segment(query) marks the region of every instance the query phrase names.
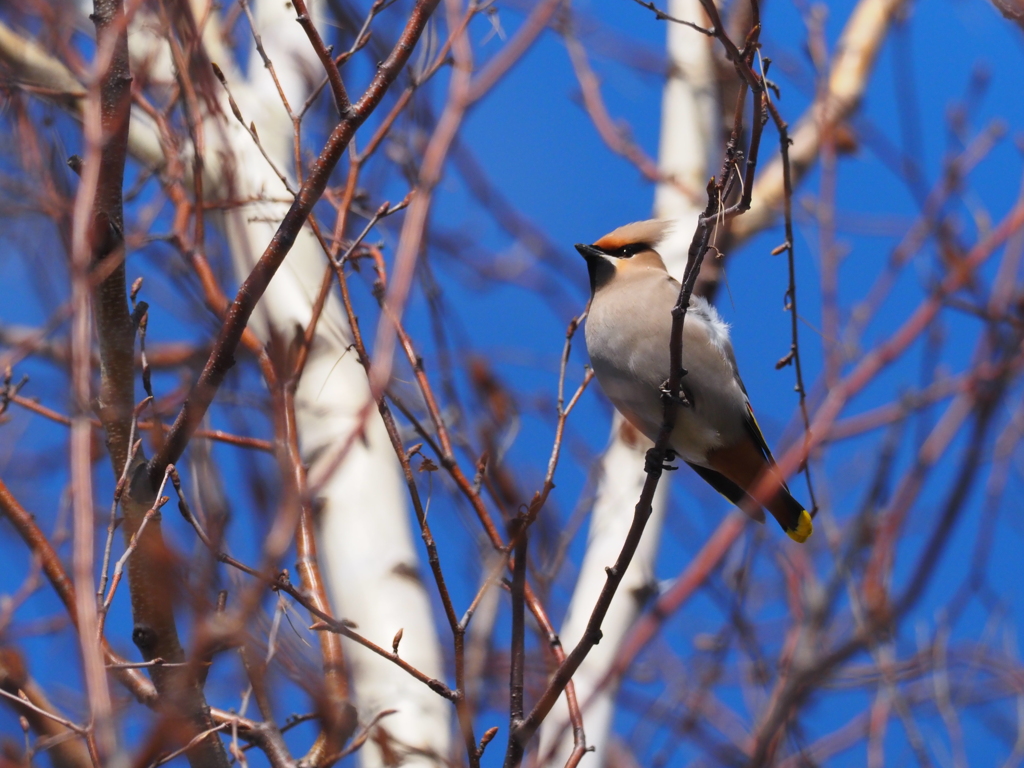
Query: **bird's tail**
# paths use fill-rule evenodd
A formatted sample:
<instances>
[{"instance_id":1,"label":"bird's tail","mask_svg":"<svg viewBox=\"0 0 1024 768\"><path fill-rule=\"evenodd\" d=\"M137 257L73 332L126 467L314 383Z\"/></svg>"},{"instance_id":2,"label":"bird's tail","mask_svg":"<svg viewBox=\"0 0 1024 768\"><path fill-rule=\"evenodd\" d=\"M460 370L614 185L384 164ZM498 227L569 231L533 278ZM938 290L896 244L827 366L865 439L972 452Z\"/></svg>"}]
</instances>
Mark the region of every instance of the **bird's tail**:
<instances>
[{"instance_id":1,"label":"bird's tail","mask_svg":"<svg viewBox=\"0 0 1024 768\"><path fill-rule=\"evenodd\" d=\"M769 512L773 515L790 538L799 543L803 543L811 535L813 528L811 516L795 498L791 495L786 487L782 485L766 506Z\"/></svg>"}]
</instances>

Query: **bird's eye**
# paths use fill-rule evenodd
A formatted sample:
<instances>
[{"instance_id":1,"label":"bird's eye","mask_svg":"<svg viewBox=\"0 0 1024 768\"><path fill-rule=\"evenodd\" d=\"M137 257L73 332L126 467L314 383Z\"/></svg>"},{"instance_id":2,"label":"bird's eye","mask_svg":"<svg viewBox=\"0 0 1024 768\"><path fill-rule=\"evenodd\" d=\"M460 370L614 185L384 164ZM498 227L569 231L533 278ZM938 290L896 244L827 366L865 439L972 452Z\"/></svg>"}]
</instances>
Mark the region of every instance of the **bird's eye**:
<instances>
[{"instance_id":1,"label":"bird's eye","mask_svg":"<svg viewBox=\"0 0 1024 768\"><path fill-rule=\"evenodd\" d=\"M629 258L637 253L647 249L650 247L645 243L635 243L623 247L614 252L614 255L621 258Z\"/></svg>"}]
</instances>

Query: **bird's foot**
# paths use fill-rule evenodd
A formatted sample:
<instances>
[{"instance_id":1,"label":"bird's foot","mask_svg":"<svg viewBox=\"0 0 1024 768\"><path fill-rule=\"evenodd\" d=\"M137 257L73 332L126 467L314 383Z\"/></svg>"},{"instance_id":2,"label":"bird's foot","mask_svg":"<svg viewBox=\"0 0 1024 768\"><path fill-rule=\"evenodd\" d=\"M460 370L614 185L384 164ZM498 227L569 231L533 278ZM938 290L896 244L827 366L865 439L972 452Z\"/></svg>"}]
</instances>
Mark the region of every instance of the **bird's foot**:
<instances>
[{"instance_id":1,"label":"bird's foot","mask_svg":"<svg viewBox=\"0 0 1024 768\"><path fill-rule=\"evenodd\" d=\"M666 449L663 453L656 448L652 448L645 454L645 472L648 474L655 474L660 475L662 471L674 471L679 468L668 463L676 460L676 453L671 449Z\"/></svg>"},{"instance_id":2,"label":"bird's foot","mask_svg":"<svg viewBox=\"0 0 1024 768\"><path fill-rule=\"evenodd\" d=\"M693 403L692 398L686 388L680 384L677 392L673 393L669 387L669 380L667 380L659 387L662 402L666 404L672 402L681 407L688 408L693 408ZM686 373L684 369L683 373Z\"/></svg>"}]
</instances>

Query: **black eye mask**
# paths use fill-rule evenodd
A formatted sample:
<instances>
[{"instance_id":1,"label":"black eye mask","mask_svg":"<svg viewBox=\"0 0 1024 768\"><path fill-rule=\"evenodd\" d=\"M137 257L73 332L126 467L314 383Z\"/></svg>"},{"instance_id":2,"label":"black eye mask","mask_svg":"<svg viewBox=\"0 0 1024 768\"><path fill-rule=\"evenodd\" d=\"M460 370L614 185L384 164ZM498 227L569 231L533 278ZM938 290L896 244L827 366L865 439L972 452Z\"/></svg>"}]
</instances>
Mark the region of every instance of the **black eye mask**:
<instances>
[{"instance_id":1,"label":"black eye mask","mask_svg":"<svg viewBox=\"0 0 1024 768\"><path fill-rule=\"evenodd\" d=\"M642 251L651 249L650 245L646 243L635 243L610 251L601 249L606 255L617 258L629 258Z\"/></svg>"}]
</instances>

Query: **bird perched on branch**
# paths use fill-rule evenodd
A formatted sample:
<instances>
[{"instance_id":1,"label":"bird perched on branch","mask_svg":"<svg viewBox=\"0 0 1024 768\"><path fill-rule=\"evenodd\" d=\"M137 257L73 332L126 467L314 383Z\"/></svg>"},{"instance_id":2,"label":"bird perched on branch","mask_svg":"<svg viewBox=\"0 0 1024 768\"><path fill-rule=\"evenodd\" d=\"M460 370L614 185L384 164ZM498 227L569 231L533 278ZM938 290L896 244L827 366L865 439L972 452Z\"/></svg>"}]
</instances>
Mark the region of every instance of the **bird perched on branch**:
<instances>
[{"instance_id":1,"label":"bird perched on branch","mask_svg":"<svg viewBox=\"0 0 1024 768\"><path fill-rule=\"evenodd\" d=\"M672 309L680 296L680 284L669 275L657 249L670 232L671 222L652 220L622 226L592 244L575 246L587 263L593 295L584 335L594 371L603 390L625 419L651 440L656 441L663 422L665 389L670 373L670 344ZM764 473L775 473L779 484L765 505L791 538L802 543L812 534L811 516L790 493L782 477L777 475L774 459L756 421L739 373L726 324L704 298L691 296L683 327L682 364L684 371L669 448L709 484L754 519L764 522L764 510L750 497Z\"/></svg>"}]
</instances>

